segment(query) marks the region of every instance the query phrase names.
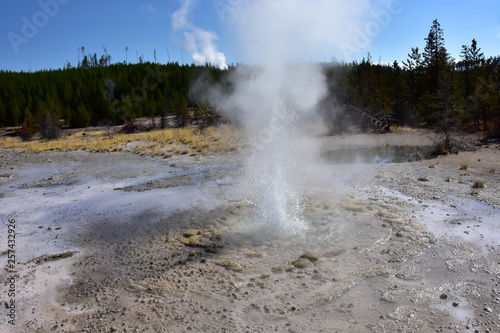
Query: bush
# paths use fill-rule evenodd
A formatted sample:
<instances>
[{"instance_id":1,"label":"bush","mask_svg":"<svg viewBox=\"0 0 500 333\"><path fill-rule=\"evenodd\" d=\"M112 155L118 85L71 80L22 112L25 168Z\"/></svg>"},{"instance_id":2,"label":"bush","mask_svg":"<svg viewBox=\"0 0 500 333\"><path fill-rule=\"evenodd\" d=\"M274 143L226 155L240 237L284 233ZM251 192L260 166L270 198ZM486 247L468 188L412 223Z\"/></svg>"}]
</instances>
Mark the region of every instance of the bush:
<instances>
[{"instance_id":1,"label":"bush","mask_svg":"<svg viewBox=\"0 0 500 333\"><path fill-rule=\"evenodd\" d=\"M143 125L141 124L135 123L132 121L130 121L125 124L124 124L120 130L120 133L130 134L145 131L145 129Z\"/></svg>"},{"instance_id":2,"label":"bush","mask_svg":"<svg viewBox=\"0 0 500 333\"><path fill-rule=\"evenodd\" d=\"M21 128L19 134L22 140L25 141L30 141L33 135L33 134L29 128L26 121L25 121L21 124Z\"/></svg>"}]
</instances>

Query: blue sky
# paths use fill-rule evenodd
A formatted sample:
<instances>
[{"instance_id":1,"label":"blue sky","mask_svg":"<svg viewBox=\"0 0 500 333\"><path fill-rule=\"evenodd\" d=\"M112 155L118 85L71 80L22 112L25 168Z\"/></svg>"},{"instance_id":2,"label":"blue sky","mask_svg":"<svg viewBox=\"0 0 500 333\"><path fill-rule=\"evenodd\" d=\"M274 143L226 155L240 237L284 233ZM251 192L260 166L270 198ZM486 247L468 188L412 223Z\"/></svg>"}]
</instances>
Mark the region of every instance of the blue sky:
<instances>
[{"instance_id":1,"label":"blue sky","mask_svg":"<svg viewBox=\"0 0 500 333\"><path fill-rule=\"evenodd\" d=\"M218 37L210 40L225 57L228 64L242 62L246 59L230 16L251 0L192 0L185 18L190 22L180 30L174 31L172 24L172 14L180 9L184 1L176 0L120 1L110 0L29 0L21 1L3 0L0 16L0 70L22 71L61 68L68 61L75 66L81 53L80 47L85 46L85 53L97 53L98 57L104 53L103 45L112 58L112 62L123 62L126 57L125 47L128 47L128 62L136 63L138 56L143 56L146 61L153 61L153 50L156 50L158 62L168 62L167 48L172 61L193 63L192 52L186 44L184 30L210 32ZM412 47L424 48L426 37L434 19L438 19L443 29L447 48L453 57L458 58L462 44L469 44L474 37L486 55L500 55L500 8L498 0L364 0L374 6L363 14L363 20L359 26L358 41L351 44L355 46L348 54L332 50L325 50L307 59L328 61L334 58L348 61L362 58L370 51L373 61L389 62L405 60ZM387 14L377 18L376 12ZM332 12L332 21L337 17Z\"/></svg>"}]
</instances>

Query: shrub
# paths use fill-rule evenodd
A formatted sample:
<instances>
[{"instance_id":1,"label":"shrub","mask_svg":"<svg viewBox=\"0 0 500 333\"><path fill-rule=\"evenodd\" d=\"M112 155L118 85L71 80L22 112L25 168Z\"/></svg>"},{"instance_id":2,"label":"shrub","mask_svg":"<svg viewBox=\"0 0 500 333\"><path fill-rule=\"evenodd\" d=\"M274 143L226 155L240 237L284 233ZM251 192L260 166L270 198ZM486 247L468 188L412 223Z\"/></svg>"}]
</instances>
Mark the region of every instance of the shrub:
<instances>
[{"instance_id":1,"label":"shrub","mask_svg":"<svg viewBox=\"0 0 500 333\"><path fill-rule=\"evenodd\" d=\"M25 141L30 141L33 135L33 134L29 128L26 121L25 121L21 124L21 128L19 134L22 140Z\"/></svg>"},{"instance_id":2,"label":"shrub","mask_svg":"<svg viewBox=\"0 0 500 333\"><path fill-rule=\"evenodd\" d=\"M141 124L136 123L132 121L128 121L130 122L125 123L120 130L120 133L130 134L135 133L141 132L145 130L144 126Z\"/></svg>"}]
</instances>

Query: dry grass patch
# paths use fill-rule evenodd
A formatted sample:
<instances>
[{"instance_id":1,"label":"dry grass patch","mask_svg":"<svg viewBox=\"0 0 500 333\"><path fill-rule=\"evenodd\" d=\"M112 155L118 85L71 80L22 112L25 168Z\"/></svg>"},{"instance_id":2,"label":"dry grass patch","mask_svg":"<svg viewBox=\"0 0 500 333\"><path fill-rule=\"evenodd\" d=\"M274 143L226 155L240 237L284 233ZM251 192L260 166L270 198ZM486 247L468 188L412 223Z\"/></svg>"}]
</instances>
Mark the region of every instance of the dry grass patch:
<instances>
[{"instance_id":1,"label":"dry grass patch","mask_svg":"<svg viewBox=\"0 0 500 333\"><path fill-rule=\"evenodd\" d=\"M128 151L143 155L168 156L175 154L209 155L219 153L225 153L237 150L241 147L241 135L234 127L225 125L216 128L212 127L201 130L184 128L159 130L132 134L118 134L110 137L106 131L98 131L89 133L79 132L74 135L61 138L57 140L39 140L24 142L17 138L4 137L0 139L0 148L19 148L26 149L31 152L38 152L55 150L64 151L87 150L95 152L118 151ZM138 143L132 145L129 143Z\"/></svg>"},{"instance_id":2,"label":"dry grass patch","mask_svg":"<svg viewBox=\"0 0 500 333\"><path fill-rule=\"evenodd\" d=\"M472 185L473 188L486 188L486 186L484 182L480 181L475 181Z\"/></svg>"},{"instance_id":3,"label":"dry grass patch","mask_svg":"<svg viewBox=\"0 0 500 333\"><path fill-rule=\"evenodd\" d=\"M391 126L390 128L390 132L397 133L403 133L414 132L414 129L410 127L404 126Z\"/></svg>"}]
</instances>

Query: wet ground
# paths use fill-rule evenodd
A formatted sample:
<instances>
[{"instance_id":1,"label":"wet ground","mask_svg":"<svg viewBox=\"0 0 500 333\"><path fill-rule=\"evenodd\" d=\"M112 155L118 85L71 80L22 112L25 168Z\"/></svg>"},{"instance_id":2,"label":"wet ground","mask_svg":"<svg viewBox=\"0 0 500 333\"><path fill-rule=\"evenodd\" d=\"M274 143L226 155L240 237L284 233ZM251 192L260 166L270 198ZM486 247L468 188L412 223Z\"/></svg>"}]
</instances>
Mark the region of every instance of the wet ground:
<instances>
[{"instance_id":1,"label":"wet ground","mask_svg":"<svg viewBox=\"0 0 500 333\"><path fill-rule=\"evenodd\" d=\"M7 219L16 220L16 326L8 325L6 307L2 324L8 331L33 332L341 332L500 332L500 241L498 226L500 219L499 177L494 168L498 154L493 145L457 161L445 159L398 164L318 164L307 173L308 181L299 191L302 199L304 231L287 237L269 236L254 220L255 200L247 190L240 157L236 155L196 158L187 156L159 159L120 153L51 152L34 155L3 150L0 188L4 231L0 235L0 245L7 250ZM1 289L2 302L11 302L7 282ZM485 189L472 187L477 179L486 183ZM482 168L474 164L478 158L488 162ZM10 274L3 269L1 279L6 282ZM8 252L4 251L1 258L6 264ZM466 163L472 166L467 170L459 170Z\"/></svg>"}]
</instances>

